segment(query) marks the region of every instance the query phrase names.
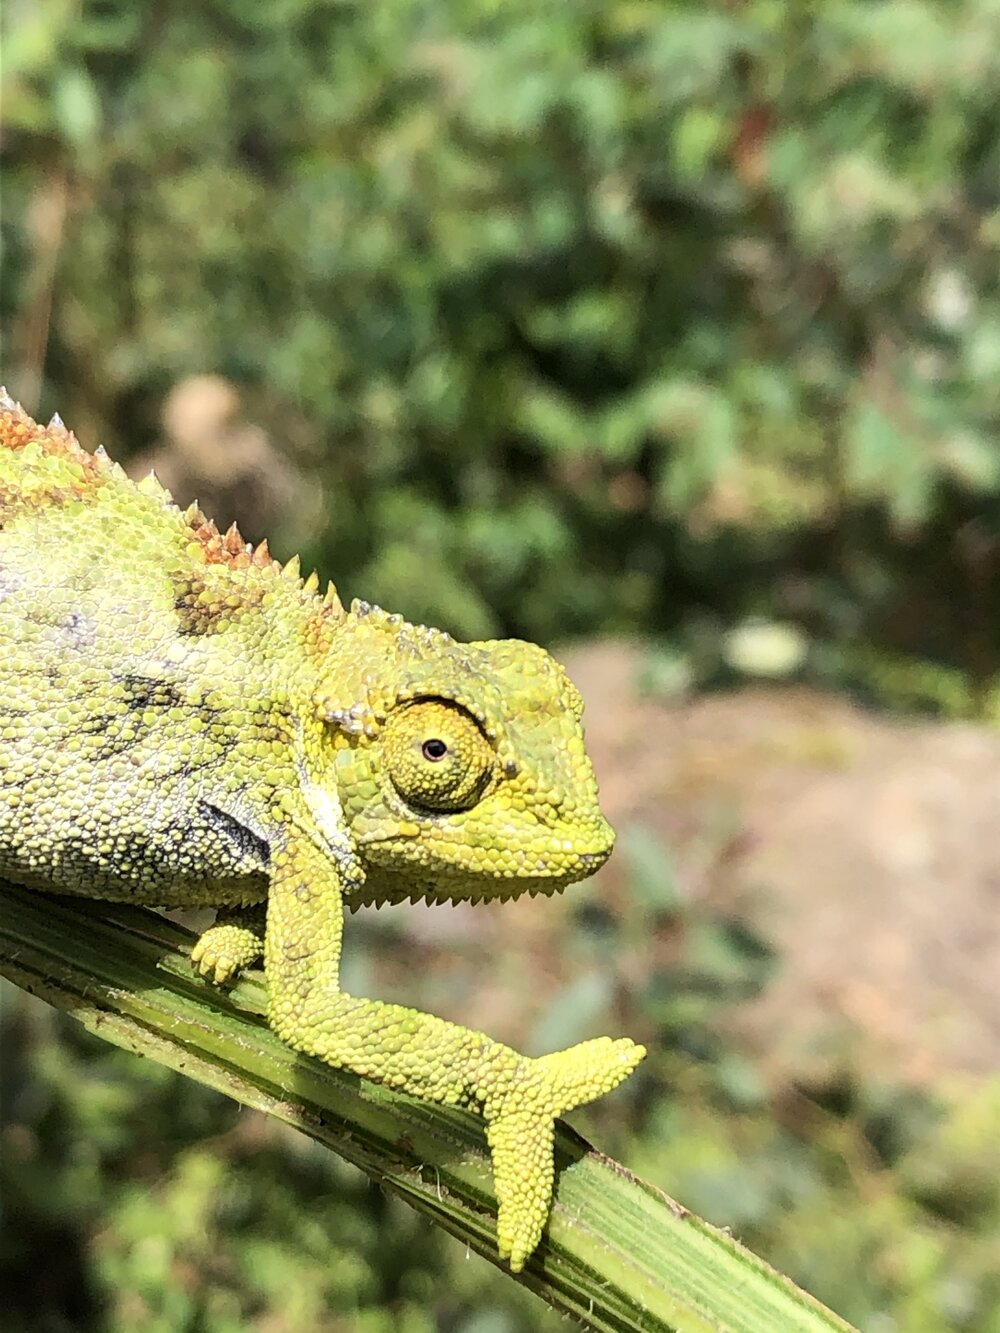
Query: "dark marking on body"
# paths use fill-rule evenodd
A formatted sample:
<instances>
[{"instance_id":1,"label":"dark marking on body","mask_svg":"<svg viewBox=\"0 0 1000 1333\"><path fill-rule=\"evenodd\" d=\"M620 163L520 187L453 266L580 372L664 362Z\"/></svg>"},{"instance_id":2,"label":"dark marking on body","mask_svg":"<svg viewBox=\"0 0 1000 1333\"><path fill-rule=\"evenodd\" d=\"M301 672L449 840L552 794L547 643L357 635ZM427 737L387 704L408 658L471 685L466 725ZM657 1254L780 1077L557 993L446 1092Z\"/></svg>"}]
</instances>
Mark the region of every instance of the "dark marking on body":
<instances>
[{"instance_id":1,"label":"dark marking on body","mask_svg":"<svg viewBox=\"0 0 1000 1333\"><path fill-rule=\"evenodd\" d=\"M147 725L142 715L151 710L181 709L191 715L203 718L208 725L205 737L217 718L217 712L204 704L187 701L178 687L167 680L136 675L114 677L124 696L125 711L99 710L99 698L95 698L95 711L64 734L99 736L101 741L88 755L93 762L107 760L141 747L155 731L155 724ZM156 757L156 780L161 782L191 775L211 767L222 759L238 741L237 737L216 729L211 742L203 738L196 759L178 749L163 748Z\"/></svg>"},{"instance_id":2,"label":"dark marking on body","mask_svg":"<svg viewBox=\"0 0 1000 1333\"><path fill-rule=\"evenodd\" d=\"M263 584L247 584L239 587L239 603L235 606L229 605L222 586L210 585L199 574L174 579L174 608L178 617L178 632L183 636L202 636L223 632L233 620L258 607L264 592Z\"/></svg>"},{"instance_id":3,"label":"dark marking on body","mask_svg":"<svg viewBox=\"0 0 1000 1333\"><path fill-rule=\"evenodd\" d=\"M137 675L133 674L120 678L125 690L126 704L129 710L133 712L150 708L172 708L182 706L182 697L178 689L170 683L161 679Z\"/></svg>"},{"instance_id":4,"label":"dark marking on body","mask_svg":"<svg viewBox=\"0 0 1000 1333\"><path fill-rule=\"evenodd\" d=\"M216 835L228 845L238 862L250 864L263 872L267 870L270 858L270 848L267 841L241 821L207 801L200 801L200 809L209 826Z\"/></svg>"},{"instance_id":5,"label":"dark marking on body","mask_svg":"<svg viewBox=\"0 0 1000 1333\"><path fill-rule=\"evenodd\" d=\"M196 637L218 632L222 625L221 604L203 601L206 588L204 580L197 576L175 579L174 608L178 616L178 627L180 635Z\"/></svg>"}]
</instances>

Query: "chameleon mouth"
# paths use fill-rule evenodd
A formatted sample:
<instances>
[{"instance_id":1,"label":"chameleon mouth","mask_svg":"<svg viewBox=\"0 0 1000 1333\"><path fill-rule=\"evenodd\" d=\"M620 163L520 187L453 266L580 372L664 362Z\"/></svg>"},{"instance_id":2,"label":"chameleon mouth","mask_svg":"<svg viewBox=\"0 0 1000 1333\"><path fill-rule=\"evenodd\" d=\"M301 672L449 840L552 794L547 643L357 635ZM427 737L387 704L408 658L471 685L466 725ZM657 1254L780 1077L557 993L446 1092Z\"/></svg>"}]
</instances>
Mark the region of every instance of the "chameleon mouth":
<instances>
[{"instance_id":1,"label":"chameleon mouth","mask_svg":"<svg viewBox=\"0 0 1000 1333\"><path fill-rule=\"evenodd\" d=\"M555 895L576 882L586 879L604 864L610 854L611 846L602 849L572 854L560 861L534 868L527 872L486 875L455 865L425 867L387 868L376 863L368 865L365 883L350 894L349 906L392 904L407 901L435 904L488 901L506 901L522 896Z\"/></svg>"},{"instance_id":2,"label":"chameleon mouth","mask_svg":"<svg viewBox=\"0 0 1000 1333\"><path fill-rule=\"evenodd\" d=\"M565 823L544 824L534 818L519 819L508 812L492 827L487 822L467 828L457 821L442 821L432 829L405 829L366 830L358 840L358 849L366 874L366 882L351 893L352 904L413 901L444 902L469 902L507 900L523 895L550 895L595 873L608 859L616 841L613 830L596 810L578 823L575 838Z\"/></svg>"},{"instance_id":3,"label":"chameleon mouth","mask_svg":"<svg viewBox=\"0 0 1000 1333\"><path fill-rule=\"evenodd\" d=\"M352 911L360 907L373 907L390 906L402 903L424 903L431 906L455 905L461 903L504 902L525 896L556 896L574 881L564 878L540 879L511 879L485 884L481 881L438 881L432 884L417 885L409 878L394 883L391 877L375 874L346 900L346 906Z\"/></svg>"},{"instance_id":4,"label":"chameleon mouth","mask_svg":"<svg viewBox=\"0 0 1000 1333\"><path fill-rule=\"evenodd\" d=\"M588 874L592 873L601 867L609 858L612 849L609 845L609 848L598 851L578 853L577 859L581 865L586 869Z\"/></svg>"}]
</instances>

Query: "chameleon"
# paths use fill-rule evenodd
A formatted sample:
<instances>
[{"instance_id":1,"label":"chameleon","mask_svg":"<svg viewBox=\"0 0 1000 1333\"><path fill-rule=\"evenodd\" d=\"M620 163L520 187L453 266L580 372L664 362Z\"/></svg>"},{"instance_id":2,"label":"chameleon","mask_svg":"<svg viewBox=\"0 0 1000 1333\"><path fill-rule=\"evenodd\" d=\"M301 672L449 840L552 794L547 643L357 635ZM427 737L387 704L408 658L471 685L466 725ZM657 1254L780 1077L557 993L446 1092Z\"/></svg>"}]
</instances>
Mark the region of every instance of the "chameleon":
<instances>
[{"instance_id":1,"label":"chameleon","mask_svg":"<svg viewBox=\"0 0 1000 1333\"><path fill-rule=\"evenodd\" d=\"M0 878L32 889L163 908L211 907L217 915L190 955L200 975L221 986L263 959L269 1026L294 1050L431 1103L467 1109L484 1117L497 1199L497 1256L519 1272L540 1241L554 1195L554 1119L612 1090L639 1064L646 1050L629 1039L597 1038L533 1059L478 1032L405 1006L349 995L338 985L344 912L370 903L507 899L526 892L551 894L594 873L611 854L615 834L602 814L582 726L582 699L563 668L537 644L511 639L465 643L358 599L345 607L334 588L244 541L235 525L223 532L194 505L182 510L152 474L136 483L101 448L87 452L56 415L44 428L0 390Z\"/></svg>"}]
</instances>

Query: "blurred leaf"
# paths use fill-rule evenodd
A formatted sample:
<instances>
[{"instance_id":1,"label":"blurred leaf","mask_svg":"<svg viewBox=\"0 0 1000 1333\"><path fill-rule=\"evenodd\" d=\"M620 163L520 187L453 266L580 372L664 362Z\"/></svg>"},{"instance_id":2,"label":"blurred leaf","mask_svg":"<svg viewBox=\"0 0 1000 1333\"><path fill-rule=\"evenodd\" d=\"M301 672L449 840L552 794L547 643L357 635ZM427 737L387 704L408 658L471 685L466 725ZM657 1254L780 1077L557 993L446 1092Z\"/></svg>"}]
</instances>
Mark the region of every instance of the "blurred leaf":
<instances>
[{"instance_id":1,"label":"blurred leaf","mask_svg":"<svg viewBox=\"0 0 1000 1333\"><path fill-rule=\"evenodd\" d=\"M561 1049L594 1035L605 1024L612 997L612 973L606 970L585 972L569 983L556 995L534 1029L527 1043L527 1050L538 1053Z\"/></svg>"},{"instance_id":2,"label":"blurred leaf","mask_svg":"<svg viewBox=\"0 0 1000 1333\"><path fill-rule=\"evenodd\" d=\"M681 900L681 890L668 848L642 825L631 825L620 831L618 847L618 854L628 867L630 890L637 904L646 912L668 914L676 910Z\"/></svg>"},{"instance_id":3,"label":"blurred leaf","mask_svg":"<svg viewBox=\"0 0 1000 1333\"><path fill-rule=\"evenodd\" d=\"M803 666L808 652L808 641L803 633L793 625L761 621L752 621L736 627L726 635L723 651L725 659L733 669L746 675L773 678L781 678L791 675Z\"/></svg>"},{"instance_id":4,"label":"blurred leaf","mask_svg":"<svg viewBox=\"0 0 1000 1333\"><path fill-rule=\"evenodd\" d=\"M53 102L57 123L67 139L80 149L87 147L95 138L100 128L100 108L96 90L93 83L82 68L72 68L65 71L56 79L53 95Z\"/></svg>"}]
</instances>

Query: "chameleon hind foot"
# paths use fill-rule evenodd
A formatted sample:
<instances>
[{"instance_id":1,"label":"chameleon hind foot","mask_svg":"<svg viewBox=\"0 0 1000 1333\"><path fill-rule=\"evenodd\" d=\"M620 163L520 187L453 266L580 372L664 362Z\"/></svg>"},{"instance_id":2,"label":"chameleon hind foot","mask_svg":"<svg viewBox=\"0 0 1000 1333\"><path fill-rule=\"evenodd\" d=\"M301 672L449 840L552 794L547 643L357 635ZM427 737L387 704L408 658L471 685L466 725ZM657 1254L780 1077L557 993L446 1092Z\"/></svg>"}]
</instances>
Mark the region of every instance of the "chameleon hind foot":
<instances>
[{"instance_id":1,"label":"chameleon hind foot","mask_svg":"<svg viewBox=\"0 0 1000 1333\"><path fill-rule=\"evenodd\" d=\"M242 971L251 966L263 956L264 942L264 918L261 909L254 907L218 913L215 924L202 933L192 949L191 958L201 975L218 985L223 985L236 978Z\"/></svg>"}]
</instances>

